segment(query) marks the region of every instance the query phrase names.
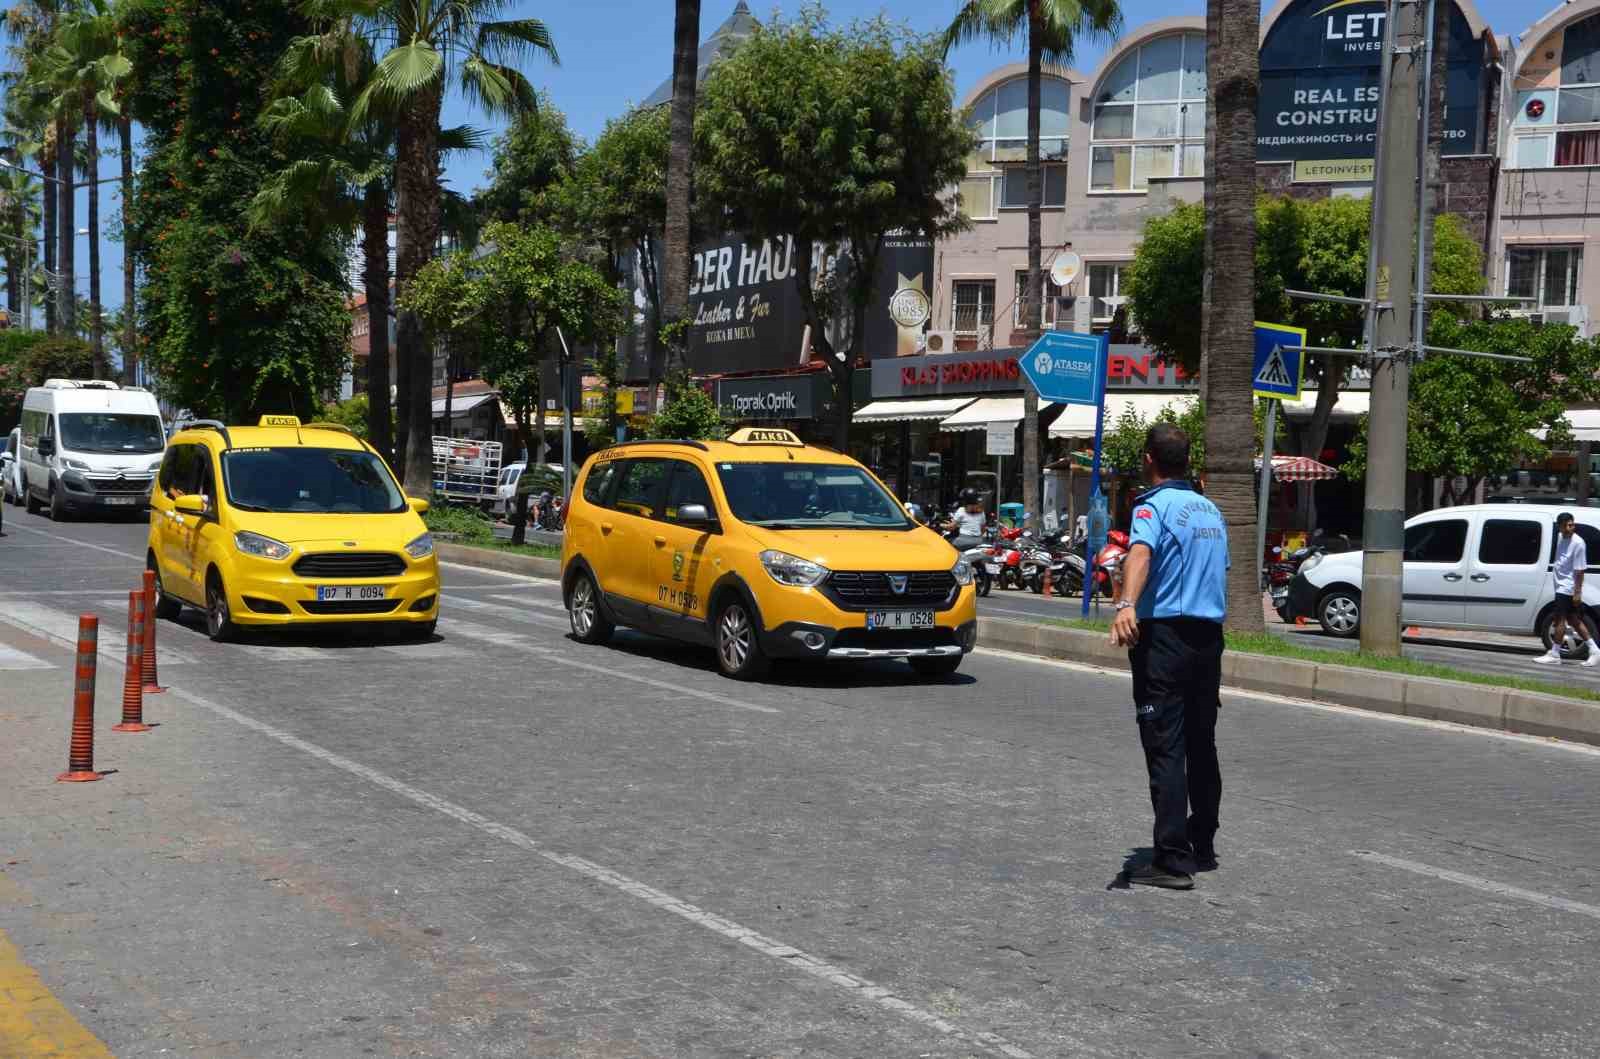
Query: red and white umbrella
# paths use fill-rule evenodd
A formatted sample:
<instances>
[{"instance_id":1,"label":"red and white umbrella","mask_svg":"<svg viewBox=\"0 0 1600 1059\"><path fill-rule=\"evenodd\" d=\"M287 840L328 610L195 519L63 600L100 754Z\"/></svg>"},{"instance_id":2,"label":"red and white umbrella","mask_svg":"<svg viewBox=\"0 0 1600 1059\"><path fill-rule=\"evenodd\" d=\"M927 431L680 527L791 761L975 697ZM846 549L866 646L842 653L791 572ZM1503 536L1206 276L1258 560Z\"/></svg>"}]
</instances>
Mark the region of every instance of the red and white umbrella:
<instances>
[{"instance_id":1,"label":"red and white umbrella","mask_svg":"<svg viewBox=\"0 0 1600 1059\"><path fill-rule=\"evenodd\" d=\"M1281 482L1294 482L1328 480L1338 477L1339 471L1335 468L1307 456L1297 456L1275 455L1272 459L1272 473L1274 478ZM1258 472L1260 468L1260 456L1255 459L1255 466Z\"/></svg>"}]
</instances>

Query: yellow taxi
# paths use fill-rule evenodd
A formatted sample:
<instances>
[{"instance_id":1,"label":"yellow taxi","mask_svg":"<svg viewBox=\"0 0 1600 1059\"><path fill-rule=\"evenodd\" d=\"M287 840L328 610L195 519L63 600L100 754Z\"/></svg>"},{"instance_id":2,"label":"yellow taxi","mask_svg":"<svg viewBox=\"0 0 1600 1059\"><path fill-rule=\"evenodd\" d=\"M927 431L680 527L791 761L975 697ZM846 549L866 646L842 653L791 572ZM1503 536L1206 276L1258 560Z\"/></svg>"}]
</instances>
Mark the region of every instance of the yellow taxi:
<instances>
[{"instance_id":1,"label":"yellow taxi","mask_svg":"<svg viewBox=\"0 0 1600 1059\"><path fill-rule=\"evenodd\" d=\"M806 445L786 430L753 428L737 431L726 442L646 441L619 444L593 455L582 468L567 514L562 557L562 586L574 637L583 643L604 643L619 625L713 647L722 673L752 680L764 674L772 659L905 659L922 676L953 674L975 642L976 611L972 569L944 539L916 522L876 477L854 460L829 449Z\"/></svg>"},{"instance_id":2,"label":"yellow taxi","mask_svg":"<svg viewBox=\"0 0 1600 1059\"><path fill-rule=\"evenodd\" d=\"M190 423L170 438L152 491L146 564L156 574L158 618L175 619L185 604L204 610L211 638L226 641L244 627L363 622L399 623L420 634L432 634L438 617L440 581L432 540L421 517L428 501L407 498L383 458L346 428L330 424L303 424L294 416L268 415L252 428L205 420Z\"/></svg>"}]
</instances>

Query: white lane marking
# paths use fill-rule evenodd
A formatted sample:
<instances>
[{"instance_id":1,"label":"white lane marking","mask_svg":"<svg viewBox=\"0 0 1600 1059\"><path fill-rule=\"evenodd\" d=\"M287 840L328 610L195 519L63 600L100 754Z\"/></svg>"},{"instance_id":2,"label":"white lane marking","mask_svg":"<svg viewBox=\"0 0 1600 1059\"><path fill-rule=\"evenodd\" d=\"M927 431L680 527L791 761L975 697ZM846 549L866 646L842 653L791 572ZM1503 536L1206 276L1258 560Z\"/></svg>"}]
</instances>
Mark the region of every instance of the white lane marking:
<instances>
[{"instance_id":1,"label":"white lane marking","mask_svg":"<svg viewBox=\"0 0 1600 1059\"><path fill-rule=\"evenodd\" d=\"M0 670L17 670L50 669L57 668L55 664L4 644L0 644Z\"/></svg>"},{"instance_id":2,"label":"white lane marking","mask_svg":"<svg viewBox=\"0 0 1600 1059\"><path fill-rule=\"evenodd\" d=\"M23 601L8 601L0 611L0 621L23 630L36 633L53 642L72 649L77 645L78 615ZM126 656L126 631L124 627L126 601L122 600L122 610L113 610L111 615L100 614L99 655L116 662L124 661ZM179 627L164 622L157 635L157 658L160 665L188 665L198 661L193 655L166 646L162 636L170 636L168 630Z\"/></svg>"},{"instance_id":3,"label":"white lane marking","mask_svg":"<svg viewBox=\"0 0 1600 1059\"><path fill-rule=\"evenodd\" d=\"M1472 875L1371 851L1350 850L1351 855L1402 870L1454 883L1499 896L1514 898L1554 909L1600 919L1600 907L1532 891Z\"/></svg>"},{"instance_id":4,"label":"white lane marking","mask_svg":"<svg viewBox=\"0 0 1600 1059\"><path fill-rule=\"evenodd\" d=\"M438 565L446 568L474 574L481 574L525 583L543 585L559 584L555 579L536 577L505 572L484 567L440 560Z\"/></svg>"},{"instance_id":5,"label":"white lane marking","mask_svg":"<svg viewBox=\"0 0 1600 1059\"><path fill-rule=\"evenodd\" d=\"M535 645L528 636L510 633L461 619L445 616L440 618L440 628L447 635L454 634L500 646L519 648L553 664L589 671L611 678L628 681L747 711L775 714L782 713L779 709L742 701L702 690L625 671L617 668L584 662L566 657L549 648ZM567 622L559 622L564 629Z\"/></svg>"},{"instance_id":6,"label":"white lane marking","mask_svg":"<svg viewBox=\"0 0 1600 1059\"><path fill-rule=\"evenodd\" d=\"M142 554L132 553L77 539L60 534L21 526L12 527L20 531L54 539L69 544L139 561L145 559Z\"/></svg>"},{"instance_id":7,"label":"white lane marking","mask_svg":"<svg viewBox=\"0 0 1600 1059\"><path fill-rule=\"evenodd\" d=\"M28 590L0 591L0 598L60 597L89 596L105 598L105 588L95 589L45 590Z\"/></svg>"},{"instance_id":8,"label":"white lane marking","mask_svg":"<svg viewBox=\"0 0 1600 1059\"><path fill-rule=\"evenodd\" d=\"M519 606L530 607L553 611L563 615L567 615L567 608L559 602L547 602L507 595L496 595L489 598L514 604Z\"/></svg>"},{"instance_id":9,"label":"white lane marking","mask_svg":"<svg viewBox=\"0 0 1600 1059\"><path fill-rule=\"evenodd\" d=\"M380 645L375 648L385 653L407 658L431 661L445 659L464 658L478 656L482 653L459 645L440 642Z\"/></svg>"},{"instance_id":10,"label":"white lane marking","mask_svg":"<svg viewBox=\"0 0 1600 1059\"><path fill-rule=\"evenodd\" d=\"M1344 715L1356 719L1385 722L1498 739L1590 756L1600 756L1600 747L1444 721L1384 713L1237 688L1224 685L1222 691L1225 696ZM1004 660L1058 667L1131 681L1131 674L1127 671L991 648L979 647L973 653Z\"/></svg>"},{"instance_id":11,"label":"white lane marking","mask_svg":"<svg viewBox=\"0 0 1600 1059\"><path fill-rule=\"evenodd\" d=\"M444 602L445 607L463 609L475 614L490 615L508 620L560 627L564 630L570 627L564 608L556 608L550 605L532 604L526 605L542 611L548 609L558 610L563 617L557 617L545 613L531 612L527 609L465 598L451 599L447 595Z\"/></svg>"},{"instance_id":12,"label":"white lane marking","mask_svg":"<svg viewBox=\"0 0 1600 1059\"><path fill-rule=\"evenodd\" d=\"M853 999L864 1000L942 1035L1012 1059L1032 1059L1031 1053L995 1033L964 1029L839 966L687 902L586 858L550 849L523 832L416 787L235 710L174 688L172 692L194 705L242 725L380 787L411 802L433 810L602 885L637 898L722 937L780 961L781 964L844 989Z\"/></svg>"}]
</instances>

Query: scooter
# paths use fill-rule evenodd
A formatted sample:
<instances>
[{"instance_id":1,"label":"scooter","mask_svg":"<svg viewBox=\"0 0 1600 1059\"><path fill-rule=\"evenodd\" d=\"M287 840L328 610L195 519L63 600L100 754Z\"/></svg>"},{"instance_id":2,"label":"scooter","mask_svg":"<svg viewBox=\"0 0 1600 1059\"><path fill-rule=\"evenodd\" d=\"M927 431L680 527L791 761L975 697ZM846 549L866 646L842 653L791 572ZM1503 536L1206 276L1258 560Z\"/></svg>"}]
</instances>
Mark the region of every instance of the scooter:
<instances>
[{"instance_id":1,"label":"scooter","mask_svg":"<svg viewBox=\"0 0 1600 1059\"><path fill-rule=\"evenodd\" d=\"M1128 553L1130 545L1128 535L1119 529L1108 532L1106 543L1095 556L1093 576L1094 591L1108 597L1115 598L1120 594L1122 570L1122 563Z\"/></svg>"}]
</instances>

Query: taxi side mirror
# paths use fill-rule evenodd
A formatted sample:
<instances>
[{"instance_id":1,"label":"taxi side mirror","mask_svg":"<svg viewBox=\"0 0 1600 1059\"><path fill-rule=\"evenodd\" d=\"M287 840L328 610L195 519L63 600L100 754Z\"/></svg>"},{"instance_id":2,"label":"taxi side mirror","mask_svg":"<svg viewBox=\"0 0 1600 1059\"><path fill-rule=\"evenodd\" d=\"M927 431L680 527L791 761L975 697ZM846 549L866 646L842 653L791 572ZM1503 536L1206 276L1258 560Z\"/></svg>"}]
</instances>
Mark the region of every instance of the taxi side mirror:
<instances>
[{"instance_id":1,"label":"taxi side mirror","mask_svg":"<svg viewBox=\"0 0 1600 1059\"><path fill-rule=\"evenodd\" d=\"M184 494L175 498L173 502L174 511L201 516L206 513L206 506L205 497L199 494Z\"/></svg>"},{"instance_id":2,"label":"taxi side mirror","mask_svg":"<svg viewBox=\"0 0 1600 1059\"><path fill-rule=\"evenodd\" d=\"M415 497L407 497L407 504L411 510L420 515L425 514L430 508L430 502L426 499Z\"/></svg>"},{"instance_id":3,"label":"taxi side mirror","mask_svg":"<svg viewBox=\"0 0 1600 1059\"><path fill-rule=\"evenodd\" d=\"M706 506L701 504L686 504L677 509L676 520L680 525L708 530L715 529L718 525L717 519L711 514Z\"/></svg>"}]
</instances>

